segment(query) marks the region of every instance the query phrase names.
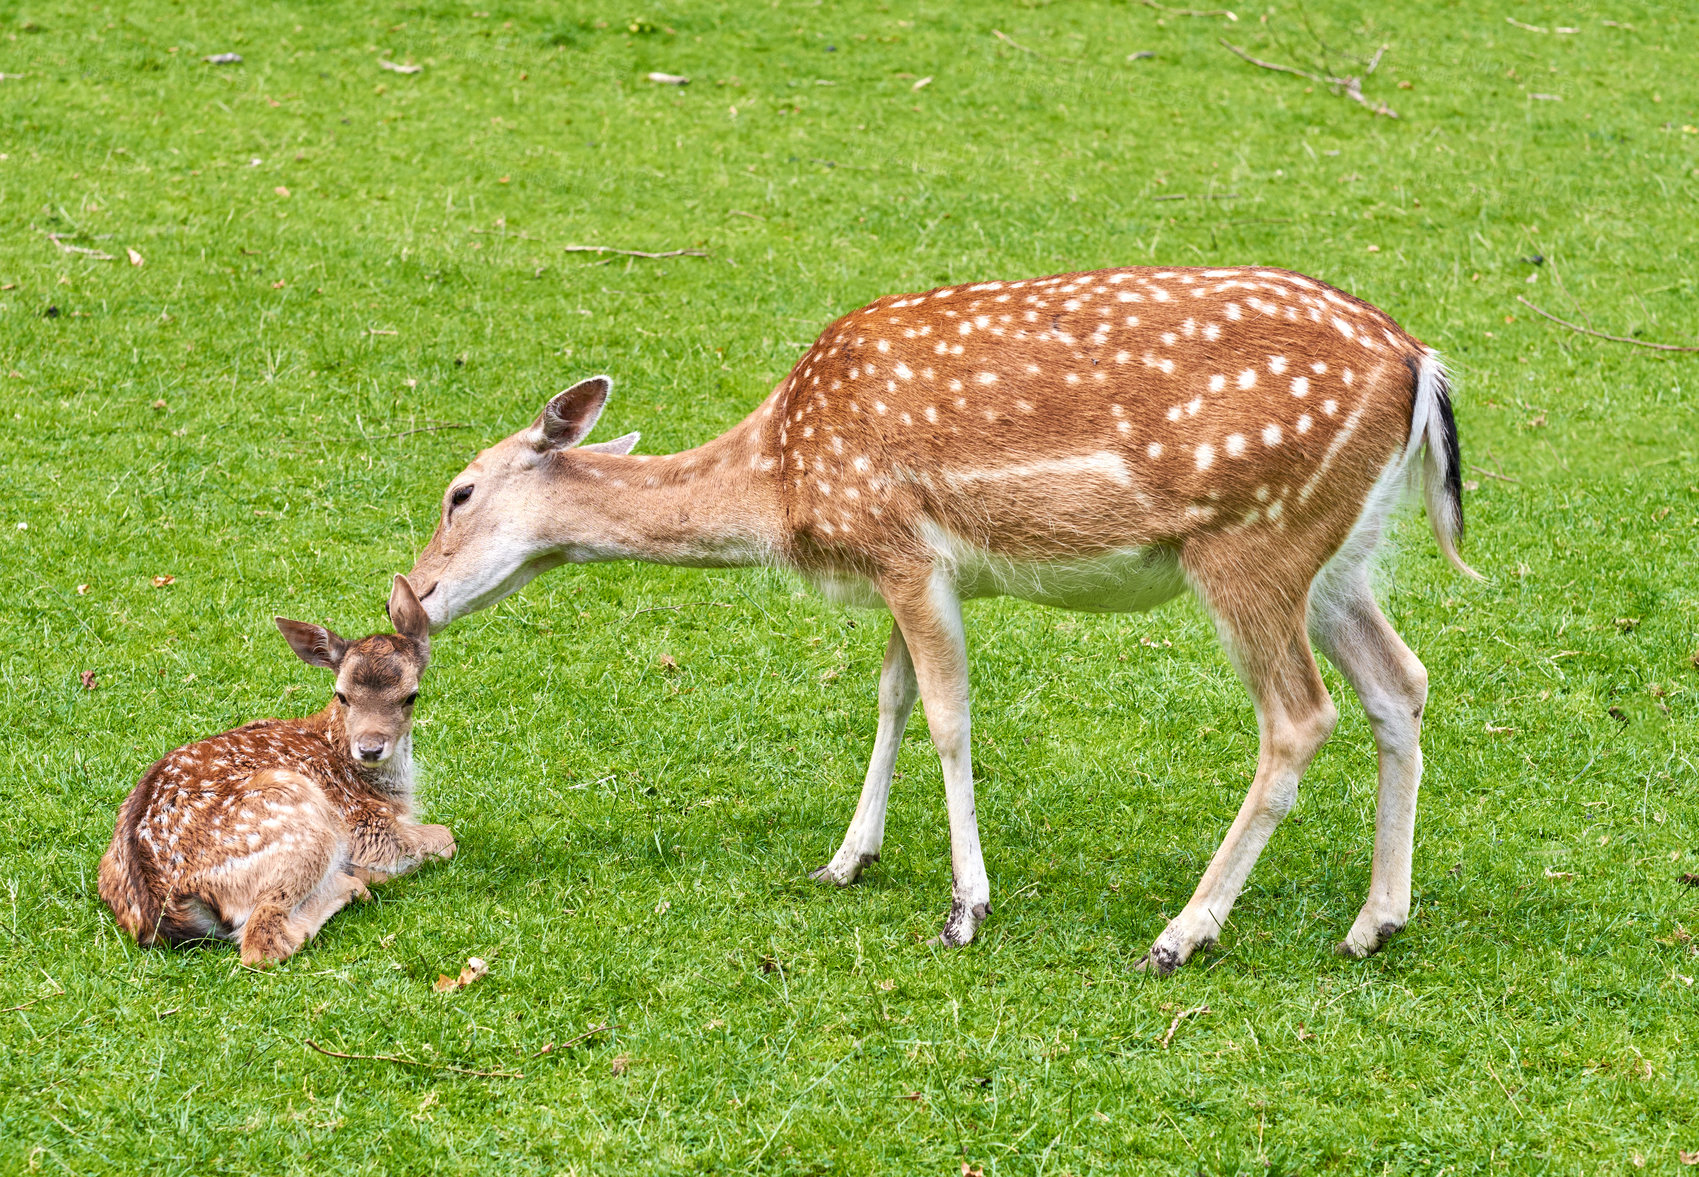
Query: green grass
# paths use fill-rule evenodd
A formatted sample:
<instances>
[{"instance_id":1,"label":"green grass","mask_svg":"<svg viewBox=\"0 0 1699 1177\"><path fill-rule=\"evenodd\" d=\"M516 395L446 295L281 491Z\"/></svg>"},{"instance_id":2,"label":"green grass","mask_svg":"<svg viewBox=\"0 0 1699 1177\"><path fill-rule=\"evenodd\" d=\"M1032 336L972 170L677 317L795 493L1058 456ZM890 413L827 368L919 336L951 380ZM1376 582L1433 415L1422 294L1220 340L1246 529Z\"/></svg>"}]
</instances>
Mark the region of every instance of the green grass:
<instances>
[{"instance_id":1,"label":"green grass","mask_svg":"<svg viewBox=\"0 0 1699 1177\"><path fill-rule=\"evenodd\" d=\"M0 93L0 472L0 1008L0 1083L0 1170L55 1172L939 1173L1387 1172L1676 1172L1699 1141L1695 1005L1695 791L1699 358L1588 339L1536 318L1515 296L1613 333L1699 342L1699 19L1678 3L1313 5L1328 42L1388 55L1365 87L1398 121L1229 55L1218 35L1285 62L1309 42L1293 3L1230 23L1111 3L867 6L531 3L245 6L146 1L124 6L4 5ZM970 610L980 807L997 912L968 951L929 949L949 896L939 765L917 721L903 750L884 860L848 892L808 883L849 821L871 737L883 618L835 610L781 576L618 566L560 571L440 637L421 708L422 810L458 832L459 857L389 885L269 975L240 970L230 950L142 952L120 937L93 888L118 801L162 751L253 717L318 708L330 684L292 657L269 620L278 611L362 634L431 528L445 478L576 377L607 370L618 382L600 437L637 427L650 453L702 441L753 406L827 320L883 292L1138 262L1279 264L1316 275L1381 305L1455 363L1465 458L1470 470L1468 558L1493 579L1474 586L1444 568L1420 518L1406 518L1383 581L1389 615L1432 672L1412 925L1382 956L1356 964L1331 956L1367 887L1374 755L1360 707L1329 670L1344 716L1213 952L1164 982L1130 968L1190 892L1249 781L1256 753L1251 710L1195 605L1106 620L993 601ZM308 1037L332 1049L525 1074L500 1080L311 1054ZM709 256L599 264L563 244L706 250ZM492 971L464 993L430 989L475 953ZM569 1051L537 1052L604 1021L614 1028ZM690 75L688 88L650 85L651 69Z\"/></svg>"}]
</instances>

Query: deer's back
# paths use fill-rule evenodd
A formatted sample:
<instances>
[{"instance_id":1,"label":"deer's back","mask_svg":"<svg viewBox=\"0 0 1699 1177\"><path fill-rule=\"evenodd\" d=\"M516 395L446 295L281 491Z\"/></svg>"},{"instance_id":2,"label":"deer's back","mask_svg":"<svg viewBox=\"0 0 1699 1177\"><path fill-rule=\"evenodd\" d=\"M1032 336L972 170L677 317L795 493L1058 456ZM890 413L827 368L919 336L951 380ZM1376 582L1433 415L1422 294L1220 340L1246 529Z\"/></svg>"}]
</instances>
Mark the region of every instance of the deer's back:
<instances>
[{"instance_id":1,"label":"deer's back","mask_svg":"<svg viewBox=\"0 0 1699 1177\"><path fill-rule=\"evenodd\" d=\"M1225 528L1327 531L1341 541L1372 485L1408 441L1417 364L1426 350L1383 312L1311 278L1267 268L1124 268L1013 282L986 282L883 298L831 324L782 384L766 434L801 563L867 575L885 564L937 551L940 538L1013 563L1084 560L1182 543L1193 536Z\"/></svg>"}]
</instances>

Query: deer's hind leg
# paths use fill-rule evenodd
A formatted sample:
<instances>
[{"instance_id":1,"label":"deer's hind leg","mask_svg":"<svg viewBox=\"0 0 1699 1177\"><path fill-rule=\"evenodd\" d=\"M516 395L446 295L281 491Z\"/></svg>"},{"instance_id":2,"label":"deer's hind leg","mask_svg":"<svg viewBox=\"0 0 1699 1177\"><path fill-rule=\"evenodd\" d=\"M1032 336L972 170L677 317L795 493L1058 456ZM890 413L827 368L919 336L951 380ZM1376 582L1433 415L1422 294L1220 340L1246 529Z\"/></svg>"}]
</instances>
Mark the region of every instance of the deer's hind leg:
<instances>
[{"instance_id":1,"label":"deer's hind leg","mask_svg":"<svg viewBox=\"0 0 1699 1177\"><path fill-rule=\"evenodd\" d=\"M1364 570L1357 567L1318 587L1310 606L1310 630L1317 644L1350 683L1365 709L1377 745L1379 779L1370 892L1350 931L1337 948L1342 955L1361 957L1374 953L1404 926L1409 916L1415 812L1422 767L1419 729L1427 695L1427 674L1421 662L1392 629L1374 599Z\"/></svg>"},{"instance_id":2,"label":"deer's hind leg","mask_svg":"<svg viewBox=\"0 0 1699 1177\"><path fill-rule=\"evenodd\" d=\"M894 620L878 686L878 728L859 803L839 849L828 864L811 873L811 878L846 886L856 881L865 866L879 859L894 768L907 723L919 693L914 665L900 626Z\"/></svg>"},{"instance_id":3,"label":"deer's hind leg","mask_svg":"<svg viewBox=\"0 0 1699 1177\"><path fill-rule=\"evenodd\" d=\"M1215 943L1249 874L1272 833L1296 802L1300 777L1335 726L1338 713L1320 677L1306 634L1305 607L1310 577L1282 578L1280 553L1266 552L1266 559L1247 559L1244 548L1210 537L1190 543L1181 555L1191 583L1214 619L1226 652L1252 697L1259 727L1259 762L1248 794L1189 902L1158 937L1138 967L1166 974L1180 966L1199 948Z\"/></svg>"},{"instance_id":4,"label":"deer's hind leg","mask_svg":"<svg viewBox=\"0 0 1699 1177\"><path fill-rule=\"evenodd\" d=\"M192 889L218 916L227 937L240 941L243 964L261 967L284 960L300 948L348 899L365 893L364 884L347 872L343 832L334 810L318 785L303 775L287 770L264 770L253 775L227 815L228 824L216 835L218 852L193 880Z\"/></svg>"}]
</instances>

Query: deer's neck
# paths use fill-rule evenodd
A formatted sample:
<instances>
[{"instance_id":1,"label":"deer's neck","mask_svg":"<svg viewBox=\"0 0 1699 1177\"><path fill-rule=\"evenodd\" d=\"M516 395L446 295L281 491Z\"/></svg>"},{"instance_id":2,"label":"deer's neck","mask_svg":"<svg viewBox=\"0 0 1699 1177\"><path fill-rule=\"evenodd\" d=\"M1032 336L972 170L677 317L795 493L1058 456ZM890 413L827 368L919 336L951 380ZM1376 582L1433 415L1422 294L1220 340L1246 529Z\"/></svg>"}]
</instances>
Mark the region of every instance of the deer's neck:
<instances>
[{"instance_id":1,"label":"deer's neck","mask_svg":"<svg viewBox=\"0 0 1699 1177\"><path fill-rule=\"evenodd\" d=\"M561 486L559 510L549 512L569 529L590 503L595 504L597 538L593 549L586 550L568 534L558 537L567 559L633 559L679 566L708 567L750 566L773 562L784 547L782 517L772 456L765 452L763 420L759 411L727 433L695 449L669 455L615 455L580 451L575 454L570 484Z\"/></svg>"}]
</instances>

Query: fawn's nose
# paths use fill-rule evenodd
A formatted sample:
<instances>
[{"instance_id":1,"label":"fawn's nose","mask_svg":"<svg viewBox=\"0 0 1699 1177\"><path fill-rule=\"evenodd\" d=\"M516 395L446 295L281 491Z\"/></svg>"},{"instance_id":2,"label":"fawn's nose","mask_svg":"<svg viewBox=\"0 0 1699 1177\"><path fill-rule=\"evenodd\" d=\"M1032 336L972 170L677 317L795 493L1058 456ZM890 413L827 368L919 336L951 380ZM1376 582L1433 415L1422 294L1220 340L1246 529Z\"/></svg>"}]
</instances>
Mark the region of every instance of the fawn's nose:
<instances>
[{"instance_id":1,"label":"fawn's nose","mask_svg":"<svg viewBox=\"0 0 1699 1177\"><path fill-rule=\"evenodd\" d=\"M356 742L356 750L361 760L369 762L378 761L382 756L387 742L381 739L373 740L362 738Z\"/></svg>"}]
</instances>

